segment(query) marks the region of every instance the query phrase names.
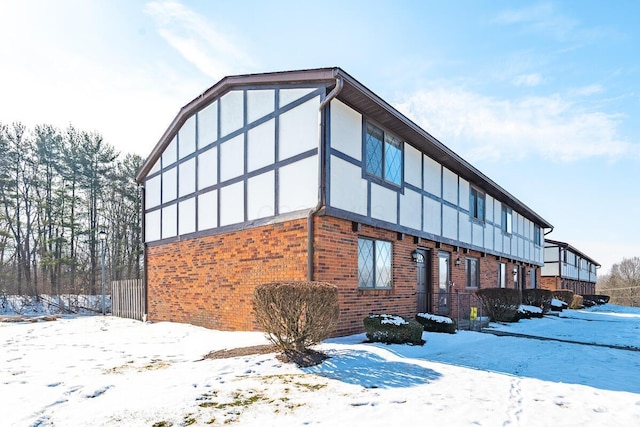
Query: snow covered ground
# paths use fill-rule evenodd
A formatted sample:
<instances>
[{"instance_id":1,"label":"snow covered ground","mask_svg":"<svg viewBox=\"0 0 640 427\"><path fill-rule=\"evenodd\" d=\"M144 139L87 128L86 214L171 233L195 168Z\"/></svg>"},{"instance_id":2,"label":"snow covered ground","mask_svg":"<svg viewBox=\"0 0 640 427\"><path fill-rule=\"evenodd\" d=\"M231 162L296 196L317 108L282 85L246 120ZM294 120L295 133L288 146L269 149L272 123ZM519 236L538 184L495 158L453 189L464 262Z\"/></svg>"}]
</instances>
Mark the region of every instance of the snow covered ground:
<instances>
[{"instance_id":1,"label":"snow covered ground","mask_svg":"<svg viewBox=\"0 0 640 427\"><path fill-rule=\"evenodd\" d=\"M303 369L278 361L274 354L246 356L229 359L202 360L202 356L213 350L267 343L262 334L221 332L176 323L145 323L107 316L63 317L56 321L32 323L0 323L0 426L92 426L109 425L144 426L223 425L227 423L245 426L396 426L420 424L436 426L640 426L640 313L640 309L606 305L578 311L564 311L559 317L525 320L509 325L490 324L493 331L530 335L590 344L582 344L462 331L454 335L424 333L425 346L363 344L364 334L328 340L319 347L332 356L319 366Z\"/></svg>"}]
</instances>

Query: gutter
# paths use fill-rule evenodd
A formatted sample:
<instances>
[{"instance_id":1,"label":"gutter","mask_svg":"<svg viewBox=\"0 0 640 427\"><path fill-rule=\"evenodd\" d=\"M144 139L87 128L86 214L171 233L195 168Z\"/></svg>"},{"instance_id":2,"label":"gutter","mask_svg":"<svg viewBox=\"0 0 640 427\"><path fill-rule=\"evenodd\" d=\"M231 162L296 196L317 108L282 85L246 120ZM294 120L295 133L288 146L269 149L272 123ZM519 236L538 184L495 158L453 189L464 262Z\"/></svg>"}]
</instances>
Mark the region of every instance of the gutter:
<instances>
[{"instance_id":1,"label":"gutter","mask_svg":"<svg viewBox=\"0 0 640 427\"><path fill-rule=\"evenodd\" d=\"M343 77L338 74L339 70L334 68L334 76L336 79L336 85L320 104L318 108L322 116L321 121L320 142L318 156L318 202L316 206L309 211L307 219L307 229L308 233L307 240L307 281L314 281L314 260L315 256L314 245L314 217L322 208L325 204L325 171L324 164L326 136L326 125L325 108L332 100L336 98L341 91L344 84Z\"/></svg>"}]
</instances>

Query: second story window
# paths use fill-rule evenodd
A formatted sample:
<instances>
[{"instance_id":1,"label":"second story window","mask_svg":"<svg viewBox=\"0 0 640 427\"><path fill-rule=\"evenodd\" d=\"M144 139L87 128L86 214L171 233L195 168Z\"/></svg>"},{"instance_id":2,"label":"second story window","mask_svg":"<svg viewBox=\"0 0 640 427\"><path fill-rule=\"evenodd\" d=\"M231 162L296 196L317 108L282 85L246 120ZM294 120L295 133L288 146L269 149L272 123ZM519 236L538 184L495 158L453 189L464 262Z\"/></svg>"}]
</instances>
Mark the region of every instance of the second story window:
<instances>
[{"instance_id":1,"label":"second story window","mask_svg":"<svg viewBox=\"0 0 640 427\"><path fill-rule=\"evenodd\" d=\"M402 177L402 144L399 139L377 127L367 122L366 128L365 151L366 173L393 184L400 186Z\"/></svg>"},{"instance_id":2,"label":"second story window","mask_svg":"<svg viewBox=\"0 0 640 427\"><path fill-rule=\"evenodd\" d=\"M470 190L470 216L477 219L481 221L485 220L485 194L472 187Z\"/></svg>"},{"instance_id":3,"label":"second story window","mask_svg":"<svg viewBox=\"0 0 640 427\"><path fill-rule=\"evenodd\" d=\"M503 232L510 234L512 233L512 210L508 208L504 205L502 205L501 218L502 219L501 224L501 228Z\"/></svg>"},{"instance_id":4,"label":"second story window","mask_svg":"<svg viewBox=\"0 0 640 427\"><path fill-rule=\"evenodd\" d=\"M536 225L534 227L534 244L538 246L541 246L541 230L540 226Z\"/></svg>"}]
</instances>

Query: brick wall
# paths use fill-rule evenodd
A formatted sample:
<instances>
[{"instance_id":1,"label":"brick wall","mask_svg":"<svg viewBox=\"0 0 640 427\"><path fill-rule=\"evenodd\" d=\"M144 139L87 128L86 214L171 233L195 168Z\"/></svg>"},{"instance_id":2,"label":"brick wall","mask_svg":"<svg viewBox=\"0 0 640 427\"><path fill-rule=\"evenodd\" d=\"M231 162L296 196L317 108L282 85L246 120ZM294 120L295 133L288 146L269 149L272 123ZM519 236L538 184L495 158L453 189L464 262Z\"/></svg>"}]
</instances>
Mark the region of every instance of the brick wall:
<instances>
[{"instance_id":1,"label":"brick wall","mask_svg":"<svg viewBox=\"0 0 640 427\"><path fill-rule=\"evenodd\" d=\"M252 312L252 294L256 285L262 283L307 279L307 219L303 218L224 234L202 237L147 248L148 281L148 316L150 320L183 322L223 330L256 330ZM363 318L370 314L389 313L413 317L417 309L417 267L410 254L418 247L429 249L428 264L433 293L432 312L438 313L436 293L438 288L438 252L450 253L452 286L449 292L464 294L473 293L476 288L466 288L466 257L474 257L480 262L481 287L498 287L498 261L493 255L482 256L480 252L470 251L466 254L460 249L444 244L437 247L435 242L422 240L417 244L411 235L400 236L395 232L362 224L359 231L354 231L351 221L320 215L314 219L315 238L314 279L335 284L339 288L340 316L336 336L363 332ZM392 242L393 250L393 288L381 290L358 289L358 240L360 236ZM507 287L513 287L513 263L507 262ZM450 304L450 317L458 316L455 298ZM454 262L459 256L461 262L457 267ZM538 283L542 283L538 267Z\"/></svg>"},{"instance_id":2,"label":"brick wall","mask_svg":"<svg viewBox=\"0 0 640 427\"><path fill-rule=\"evenodd\" d=\"M306 280L307 258L307 234L306 218L240 231L191 239L147 248L148 319L154 321L171 321L189 323L219 330L255 330L252 312L252 294L256 284L286 280Z\"/></svg>"}]
</instances>

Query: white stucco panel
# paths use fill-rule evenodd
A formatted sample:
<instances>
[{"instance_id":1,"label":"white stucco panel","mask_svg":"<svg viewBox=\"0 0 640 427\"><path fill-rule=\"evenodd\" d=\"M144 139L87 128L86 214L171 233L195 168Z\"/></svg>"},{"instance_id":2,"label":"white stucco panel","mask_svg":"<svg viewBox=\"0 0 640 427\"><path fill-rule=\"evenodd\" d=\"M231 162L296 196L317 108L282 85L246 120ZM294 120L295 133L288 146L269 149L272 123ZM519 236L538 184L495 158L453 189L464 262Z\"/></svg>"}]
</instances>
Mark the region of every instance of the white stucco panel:
<instances>
[{"instance_id":1,"label":"white stucco panel","mask_svg":"<svg viewBox=\"0 0 640 427\"><path fill-rule=\"evenodd\" d=\"M443 167L443 199L458 206L458 176L447 168Z\"/></svg>"},{"instance_id":2,"label":"white stucco panel","mask_svg":"<svg viewBox=\"0 0 640 427\"><path fill-rule=\"evenodd\" d=\"M424 221L423 230L429 233L440 236L442 232L441 229L441 214L442 216L441 207L441 203L428 197L423 197L424 209Z\"/></svg>"},{"instance_id":3,"label":"white stucco panel","mask_svg":"<svg viewBox=\"0 0 640 427\"><path fill-rule=\"evenodd\" d=\"M182 201L178 203L178 233L182 235L195 232L196 230L196 201L195 196Z\"/></svg>"},{"instance_id":4,"label":"white stucco panel","mask_svg":"<svg viewBox=\"0 0 640 427\"><path fill-rule=\"evenodd\" d=\"M244 96L242 90L234 90L236 91L231 91L221 97L219 101L220 103L220 137L223 137L243 127L244 123Z\"/></svg>"},{"instance_id":5,"label":"white stucco panel","mask_svg":"<svg viewBox=\"0 0 640 427\"><path fill-rule=\"evenodd\" d=\"M409 227L416 230L421 230L422 218L422 205L421 201L422 197L419 193L405 188L404 194L400 196L400 223L402 226Z\"/></svg>"},{"instance_id":6,"label":"white stucco panel","mask_svg":"<svg viewBox=\"0 0 640 427\"><path fill-rule=\"evenodd\" d=\"M472 228L472 244L477 246L484 247L484 226L473 221L471 222ZM491 228L493 227L488 227Z\"/></svg>"},{"instance_id":7,"label":"white stucco panel","mask_svg":"<svg viewBox=\"0 0 640 427\"><path fill-rule=\"evenodd\" d=\"M178 193L180 197L190 194L196 191L196 158L192 158L187 161L180 163L178 168L179 170L178 177L179 181L178 186Z\"/></svg>"},{"instance_id":8,"label":"white stucco panel","mask_svg":"<svg viewBox=\"0 0 640 427\"><path fill-rule=\"evenodd\" d=\"M418 150L409 144L404 144L404 178L405 182L409 183L421 189L422 181L422 153Z\"/></svg>"},{"instance_id":9,"label":"white stucco panel","mask_svg":"<svg viewBox=\"0 0 640 427\"><path fill-rule=\"evenodd\" d=\"M161 176L157 175L156 177L146 180L145 185L145 205L146 209L154 207L161 204Z\"/></svg>"},{"instance_id":10,"label":"white stucco panel","mask_svg":"<svg viewBox=\"0 0 640 427\"><path fill-rule=\"evenodd\" d=\"M216 228L218 224L217 222L218 210L217 190L216 190L198 195L197 212L198 210L198 230L204 230Z\"/></svg>"},{"instance_id":11,"label":"white stucco panel","mask_svg":"<svg viewBox=\"0 0 640 427\"><path fill-rule=\"evenodd\" d=\"M315 88L296 88L292 89L279 89L279 107L282 108L288 104L293 102L316 90Z\"/></svg>"},{"instance_id":12,"label":"white stucco panel","mask_svg":"<svg viewBox=\"0 0 640 427\"><path fill-rule=\"evenodd\" d=\"M357 160L361 160L362 156L362 115L338 100L334 99L331 103L331 147Z\"/></svg>"},{"instance_id":13,"label":"white stucco panel","mask_svg":"<svg viewBox=\"0 0 640 427\"><path fill-rule=\"evenodd\" d=\"M275 211L275 174L273 170L248 179L247 187L247 219L250 220L273 216Z\"/></svg>"},{"instance_id":14,"label":"white stucco panel","mask_svg":"<svg viewBox=\"0 0 640 427\"><path fill-rule=\"evenodd\" d=\"M502 232L501 228L498 226L493 228L494 232L493 234L494 238L494 250L498 252L502 252L503 248L503 239Z\"/></svg>"},{"instance_id":15,"label":"white stucco panel","mask_svg":"<svg viewBox=\"0 0 640 427\"><path fill-rule=\"evenodd\" d=\"M198 130L197 134L198 142L198 148L202 148L211 143L217 140L218 114L217 105L217 101L215 101L197 113L197 126Z\"/></svg>"},{"instance_id":16,"label":"white stucco panel","mask_svg":"<svg viewBox=\"0 0 640 427\"><path fill-rule=\"evenodd\" d=\"M181 159L195 152L196 146L196 116L192 114L186 121L180 129L178 133L179 154L179 158Z\"/></svg>"},{"instance_id":17,"label":"white stucco panel","mask_svg":"<svg viewBox=\"0 0 640 427\"><path fill-rule=\"evenodd\" d=\"M248 159L248 171L250 172L275 163L275 119L272 119L248 131L248 151L247 155Z\"/></svg>"},{"instance_id":18,"label":"white stucco panel","mask_svg":"<svg viewBox=\"0 0 640 427\"><path fill-rule=\"evenodd\" d=\"M468 214L459 211L459 241L466 243L471 243L471 222Z\"/></svg>"},{"instance_id":19,"label":"white stucco panel","mask_svg":"<svg viewBox=\"0 0 640 427\"><path fill-rule=\"evenodd\" d=\"M486 220L490 222L494 222L494 199L486 193L485 198L485 216Z\"/></svg>"},{"instance_id":20,"label":"white stucco panel","mask_svg":"<svg viewBox=\"0 0 640 427\"><path fill-rule=\"evenodd\" d=\"M177 233L177 204L174 203L166 207L162 208L162 238L176 237Z\"/></svg>"},{"instance_id":21,"label":"white stucco panel","mask_svg":"<svg viewBox=\"0 0 640 427\"><path fill-rule=\"evenodd\" d=\"M247 90L247 125L273 112L275 107L275 90L271 89L265 90Z\"/></svg>"},{"instance_id":22,"label":"white stucco panel","mask_svg":"<svg viewBox=\"0 0 640 427\"><path fill-rule=\"evenodd\" d=\"M176 162L177 158L177 138L175 135L174 137L162 154L162 167L165 168Z\"/></svg>"},{"instance_id":23,"label":"white stucco panel","mask_svg":"<svg viewBox=\"0 0 640 427\"><path fill-rule=\"evenodd\" d=\"M485 249L489 250L493 250L494 248L494 227L491 225L486 225L484 229L484 245Z\"/></svg>"},{"instance_id":24,"label":"white stucco panel","mask_svg":"<svg viewBox=\"0 0 640 427\"><path fill-rule=\"evenodd\" d=\"M279 214L290 212L302 209L309 209L315 207L318 202L318 160L317 156L312 156L283 167L279 168Z\"/></svg>"},{"instance_id":25,"label":"white stucco panel","mask_svg":"<svg viewBox=\"0 0 640 427\"><path fill-rule=\"evenodd\" d=\"M444 205L442 207L442 223L443 237L458 240L457 225L458 227L458 211L450 206Z\"/></svg>"},{"instance_id":26,"label":"white stucco panel","mask_svg":"<svg viewBox=\"0 0 640 427\"><path fill-rule=\"evenodd\" d=\"M239 176L244 174L244 135L241 134L223 143L219 146L220 156L220 181L222 182Z\"/></svg>"},{"instance_id":27,"label":"white stucco panel","mask_svg":"<svg viewBox=\"0 0 640 427\"><path fill-rule=\"evenodd\" d=\"M469 195L470 189L469 182L462 178L459 178L459 206L465 210L469 210Z\"/></svg>"},{"instance_id":28,"label":"white stucco panel","mask_svg":"<svg viewBox=\"0 0 640 427\"><path fill-rule=\"evenodd\" d=\"M312 99L281 115L279 122L279 160L283 160L312 149L318 147L319 143L319 96Z\"/></svg>"},{"instance_id":29,"label":"white stucco panel","mask_svg":"<svg viewBox=\"0 0 640 427\"><path fill-rule=\"evenodd\" d=\"M162 203L166 203L176 199L177 197L177 166L167 170L162 173Z\"/></svg>"},{"instance_id":30,"label":"white stucco panel","mask_svg":"<svg viewBox=\"0 0 640 427\"><path fill-rule=\"evenodd\" d=\"M150 242L162 239L161 238L161 224L160 220L161 216L161 210L157 210L155 211L146 213L145 218L145 238L146 242Z\"/></svg>"},{"instance_id":31,"label":"white stucco panel","mask_svg":"<svg viewBox=\"0 0 640 427\"><path fill-rule=\"evenodd\" d=\"M201 190L217 183L217 173L218 165L217 167L218 147L214 147L198 154L198 189Z\"/></svg>"},{"instance_id":32,"label":"white stucco panel","mask_svg":"<svg viewBox=\"0 0 640 427\"><path fill-rule=\"evenodd\" d=\"M397 193L394 191L375 183L371 183L371 217L382 220L395 224L397 221Z\"/></svg>"},{"instance_id":33,"label":"white stucco panel","mask_svg":"<svg viewBox=\"0 0 640 427\"><path fill-rule=\"evenodd\" d=\"M442 166L437 162L424 154L423 158L424 178L423 189L428 192L438 197L441 197L441 184Z\"/></svg>"},{"instance_id":34,"label":"white stucco panel","mask_svg":"<svg viewBox=\"0 0 640 427\"><path fill-rule=\"evenodd\" d=\"M367 181L361 178L362 173L361 168L345 161L335 156L331 156L330 179L330 191L329 202L330 206L358 214L366 216L367 212Z\"/></svg>"},{"instance_id":35,"label":"white stucco panel","mask_svg":"<svg viewBox=\"0 0 640 427\"><path fill-rule=\"evenodd\" d=\"M244 182L242 181L231 185L220 188L220 226L235 224L240 223L244 221Z\"/></svg>"}]
</instances>

